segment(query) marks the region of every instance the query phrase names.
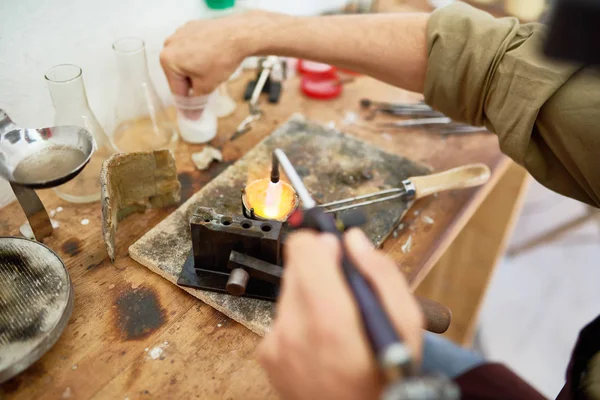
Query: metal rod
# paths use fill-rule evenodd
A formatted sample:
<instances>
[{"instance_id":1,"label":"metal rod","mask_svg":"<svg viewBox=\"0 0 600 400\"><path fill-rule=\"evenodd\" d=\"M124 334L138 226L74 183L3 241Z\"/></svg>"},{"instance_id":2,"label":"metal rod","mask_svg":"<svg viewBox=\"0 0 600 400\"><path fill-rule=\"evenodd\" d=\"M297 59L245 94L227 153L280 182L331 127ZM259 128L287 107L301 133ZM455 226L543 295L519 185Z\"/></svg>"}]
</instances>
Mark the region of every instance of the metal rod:
<instances>
[{"instance_id":1,"label":"metal rod","mask_svg":"<svg viewBox=\"0 0 600 400\"><path fill-rule=\"evenodd\" d=\"M414 126L437 125L449 124L453 122L450 118L446 117L442 117L438 118L430 118L416 119L386 123L380 123L376 125L381 128L388 127L394 128L395 127L409 127Z\"/></svg>"},{"instance_id":2,"label":"metal rod","mask_svg":"<svg viewBox=\"0 0 600 400\"><path fill-rule=\"evenodd\" d=\"M284 152L280 149L275 149L274 154L279 161L281 167L290 181L291 184L294 188L303 205L303 208L308 209L312 208L316 206L316 202L310 195L308 191L304 185L301 178L297 173L290 161Z\"/></svg>"},{"instance_id":3,"label":"metal rod","mask_svg":"<svg viewBox=\"0 0 600 400\"><path fill-rule=\"evenodd\" d=\"M406 195L407 191L403 188L394 188L370 194L358 196L350 198L319 205L316 207L324 208L326 213L331 213L353 209L365 206L400 198Z\"/></svg>"},{"instance_id":4,"label":"metal rod","mask_svg":"<svg viewBox=\"0 0 600 400\"><path fill-rule=\"evenodd\" d=\"M404 197L404 193L389 196L373 200L366 201L347 205L334 208L330 209L329 208L325 209L325 213L332 213L349 210L380 203ZM347 199L350 200L356 200L354 199Z\"/></svg>"},{"instance_id":5,"label":"metal rod","mask_svg":"<svg viewBox=\"0 0 600 400\"><path fill-rule=\"evenodd\" d=\"M271 178L271 182L274 183L278 183L280 179L279 168L279 162L277 158L273 152L272 159Z\"/></svg>"},{"instance_id":6,"label":"metal rod","mask_svg":"<svg viewBox=\"0 0 600 400\"><path fill-rule=\"evenodd\" d=\"M259 97L271 72L271 67L264 67L260 74L257 80L256 85L250 99L250 106L252 111L252 107L256 107L258 102Z\"/></svg>"},{"instance_id":7,"label":"metal rod","mask_svg":"<svg viewBox=\"0 0 600 400\"><path fill-rule=\"evenodd\" d=\"M446 129L439 132L443 135L462 134L474 133L483 132L487 131L487 128L483 127L476 127L465 125L460 125L462 126L458 126L451 128Z\"/></svg>"},{"instance_id":8,"label":"metal rod","mask_svg":"<svg viewBox=\"0 0 600 400\"><path fill-rule=\"evenodd\" d=\"M52 234L53 230L51 221L43 204L34 190L13 182L9 182L15 195L25 214L33 232L34 236L37 241L42 242L44 238Z\"/></svg>"}]
</instances>

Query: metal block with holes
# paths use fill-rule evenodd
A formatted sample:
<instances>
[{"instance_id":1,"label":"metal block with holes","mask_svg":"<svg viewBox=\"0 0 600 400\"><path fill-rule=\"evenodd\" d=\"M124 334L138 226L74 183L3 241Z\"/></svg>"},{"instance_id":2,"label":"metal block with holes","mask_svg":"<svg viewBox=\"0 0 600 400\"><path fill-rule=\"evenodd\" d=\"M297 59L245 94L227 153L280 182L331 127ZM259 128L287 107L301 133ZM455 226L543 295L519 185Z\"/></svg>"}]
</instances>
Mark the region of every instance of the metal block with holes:
<instances>
[{"instance_id":1,"label":"metal block with holes","mask_svg":"<svg viewBox=\"0 0 600 400\"><path fill-rule=\"evenodd\" d=\"M192 240L192 250L183 268L178 281L179 285L264 299L275 300L279 289L279 281L261 279L264 275L263 266L267 265L273 268L281 268L281 255L283 228L282 222L252 220L239 216L228 216L215 213L211 208L198 207L190 219L190 225ZM250 265L239 266L239 255L244 255L243 262ZM239 294L240 282L244 289Z\"/></svg>"}]
</instances>

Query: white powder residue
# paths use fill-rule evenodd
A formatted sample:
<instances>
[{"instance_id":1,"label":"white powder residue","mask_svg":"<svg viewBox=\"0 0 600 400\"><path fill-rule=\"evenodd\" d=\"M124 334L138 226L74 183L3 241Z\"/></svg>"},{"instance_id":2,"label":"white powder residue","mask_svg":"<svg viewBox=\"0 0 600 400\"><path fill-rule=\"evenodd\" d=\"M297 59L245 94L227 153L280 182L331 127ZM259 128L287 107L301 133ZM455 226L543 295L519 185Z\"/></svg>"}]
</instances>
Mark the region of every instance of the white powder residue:
<instances>
[{"instance_id":1,"label":"white powder residue","mask_svg":"<svg viewBox=\"0 0 600 400\"><path fill-rule=\"evenodd\" d=\"M72 370L76 370L78 367L77 363L76 365L75 363L72 367Z\"/></svg>"},{"instance_id":2,"label":"white powder residue","mask_svg":"<svg viewBox=\"0 0 600 400\"><path fill-rule=\"evenodd\" d=\"M222 153L217 149L207 145L201 152L192 153L191 156L192 161L198 170L205 170L211 165L213 161L221 162L223 160Z\"/></svg>"},{"instance_id":3,"label":"white powder residue","mask_svg":"<svg viewBox=\"0 0 600 400\"><path fill-rule=\"evenodd\" d=\"M401 248L401 249L404 254L408 254L411 250L412 242L412 235L410 235L405 243Z\"/></svg>"},{"instance_id":4,"label":"white powder residue","mask_svg":"<svg viewBox=\"0 0 600 400\"><path fill-rule=\"evenodd\" d=\"M49 215L50 219L51 218L55 217L56 214L56 210L50 210Z\"/></svg>"},{"instance_id":5,"label":"white powder residue","mask_svg":"<svg viewBox=\"0 0 600 400\"><path fill-rule=\"evenodd\" d=\"M330 121L326 124L327 128L332 129L336 129L336 125L334 121Z\"/></svg>"},{"instance_id":6,"label":"white powder residue","mask_svg":"<svg viewBox=\"0 0 600 400\"><path fill-rule=\"evenodd\" d=\"M163 349L159 346L155 347L149 351L149 356L154 360L158 359L162 354L163 353Z\"/></svg>"},{"instance_id":7,"label":"white powder residue","mask_svg":"<svg viewBox=\"0 0 600 400\"><path fill-rule=\"evenodd\" d=\"M383 131L382 136L386 141L392 141L393 138L389 133L384 132Z\"/></svg>"},{"instance_id":8,"label":"white powder residue","mask_svg":"<svg viewBox=\"0 0 600 400\"><path fill-rule=\"evenodd\" d=\"M90 221L88 221L90 220L86 218L84 219L83 219L80 221L81 225L88 225Z\"/></svg>"},{"instance_id":9,"label":"white powder residue","mask_svg":"<svg viewBox=\"0 0 600 400\"><path fill-rule=\"evenodd\" d=\"M348 111L348 112L345 113L343 122L347 125L351 125L357 122L358 118L358 116L356 113Z\"/></svg>"},{"instance_id":10,"label":"white powder residue","mask_svg":"<svg viewBox=\"0 0 600 400\"><path fill-rule=\"evenodd\" d=\"M220 327L218 328L222 327L222 324L217 324L217 327Z\"/></svg>"},{"instance_id":11,"label":"white powder residue","mask_svg":"<svg viewBox=\"0 0 600 400\"><path fill-rule=\"evenodd\" d=\"M419 210L415 210L417 211L414 211L413 215L416 216L417 216L422 212Z\"/></svg>"},{"instance_id":12,"label":"white powder residue","mask_svg":"<svg viewBox=\"0 0 600 400\"><path fill-rule=\"evenodd\" d=\"M145 349L146 352L148 352L148 356L149 358L154 360L159 359L164 359L163 352L164 354L164 349L166 346L167 348L169 343L166 341L161 344L152 348L152 349L148 350L148 348Z\"/></svg>"},{"instance_id":13,"label":"white powder residue","mask_svg":"<svg viewBox=\"0 0 600 400\"><path fill-rule=\"evenodd\" d=\"M424 222L431 225L434 224L434 220L430 217L426 215L423 215L422 218Z\"/></svg>"},{"instance_id":14,"label":"white powder residue","mask_svg":"<svg viewBox=\"0 0 600 400\"><path fill-rule=\"evenodd\" d=\"M57 212L59 213L63 211L63 207L60 206L56 208L56 212Z\"/></svg>"},{"instance_id":15,"label":"white powder residue","mask_svg":"<svg viewBox=\"0 0 600 400\"><path fill-rule=\"evenodd\" d=\"M63 393L62 394L62 398L64 399L68 399L72 397L72 392L70 387L67 387Z\"/></svg>"},{"instance_id":16,"label":"white powder residue","mask_svg":"<svg viewBox=\"0 0 600 400\"><path fill-rule=\"evenodd\" d=\"M58 221L51 219L51 224L54 229L56 229L60 227L60 225Z\"/></svg>"}]
</instances>

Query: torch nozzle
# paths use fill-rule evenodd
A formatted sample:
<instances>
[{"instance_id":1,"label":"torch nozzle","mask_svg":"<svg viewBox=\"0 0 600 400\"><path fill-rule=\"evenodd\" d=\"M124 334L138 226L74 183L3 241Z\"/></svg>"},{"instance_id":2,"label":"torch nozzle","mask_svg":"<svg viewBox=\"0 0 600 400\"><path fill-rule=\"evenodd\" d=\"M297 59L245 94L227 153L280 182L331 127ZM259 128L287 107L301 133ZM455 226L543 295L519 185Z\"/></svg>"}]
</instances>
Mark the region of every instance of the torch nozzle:
<instances>
[{"instance_id":1,"label":"torch nozzle","mask_svg":"<svg viewBox=\"0 0 600 400\"><path fill-rule=\"evenodd\" d=\"M272 158L272 166L270 179L272 183L278 183L280 179L279 168L279 161L275 154L276 153L273 153Z\"/></svg>"}]
</instances>

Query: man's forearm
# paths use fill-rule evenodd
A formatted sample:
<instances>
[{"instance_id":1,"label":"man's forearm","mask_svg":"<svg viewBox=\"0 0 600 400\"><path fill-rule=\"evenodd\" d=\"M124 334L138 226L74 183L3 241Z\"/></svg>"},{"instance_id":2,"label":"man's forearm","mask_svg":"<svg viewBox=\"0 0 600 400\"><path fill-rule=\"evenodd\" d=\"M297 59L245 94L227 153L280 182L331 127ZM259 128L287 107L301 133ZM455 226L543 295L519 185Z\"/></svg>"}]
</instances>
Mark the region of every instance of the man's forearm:
<instances>
[{"instance_id":1,"label":"man's forearm","mask_svg":"<svg viewBox=\"0 0 600 400\"><path fill-rule=\"evenodd\" d=\"M426 31L429 14L386 14L353 16L293 17L277 14L260 12L260 18L253 14L252 19L259 22L251 29L246 31L240 36L244 42L243 46L253 55L265 55L270 54L308 59L331 64L365 74L399 87L416 92L423 92L427 65L427 50Z\"/></svg>"}]
</instances>

